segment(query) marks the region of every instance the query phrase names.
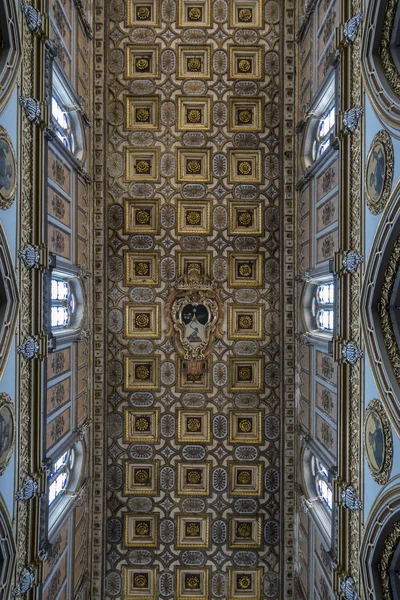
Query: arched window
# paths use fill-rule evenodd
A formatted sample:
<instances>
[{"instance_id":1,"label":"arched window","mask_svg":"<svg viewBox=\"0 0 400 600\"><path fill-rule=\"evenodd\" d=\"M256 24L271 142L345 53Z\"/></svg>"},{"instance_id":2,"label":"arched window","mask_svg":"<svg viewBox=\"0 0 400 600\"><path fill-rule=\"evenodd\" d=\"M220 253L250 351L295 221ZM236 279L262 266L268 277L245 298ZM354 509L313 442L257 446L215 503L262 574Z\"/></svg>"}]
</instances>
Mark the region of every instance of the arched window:
<instances>
[{"instance_id":1,"label":"arched window","mask_svg":"<svg viewBox=\"0 0 400 600\"><path fill-rule=\"evenodd\" d=\"M316 472L315 479L316 488L318 495L320 499L328 510L332 511L333 504L332 497L332 490L331 486L329 482L329 475L327 469L321 461L317 461L314 456L314 468Z\"/></svg>"},{"instance_id":2,"label":"arched window","mask_svg":"<svg viewBox=\"0 0 400 600\"><path fill-rule=\"evenodd\" d=\"M74 157L83 162L85 158L85 136L82 121L80 114L79 101L60 74L56 65L53 65L52 77L53 75L51 102L51 120L52 128L58 139L61 143Z\"/></svg>"},{"instance_id":3,"label":"arched window","mask_svg":"<svg viewBox=\"0 0 400 600\"><path fill-rule=\"evenodd\" d=\"M333 332L334 326L334 284L331 280L331 282L324 283L318 286L312 303L312 312L316 322L317 329L327 332Z\"/></svg>"},{"instance_id":4,"label":"arched window","mask_svg":"<svg viewBox=\"0 0 400 600\"><path fill-rule=\"evenodd\" d=\"M335 106L333 103L328 110L323 116L320 120L316 129L316 133L315 138L313 145L313 161L317 160L329 147L330 143L330 138L334 131L335 119Z\"/></svg>"},{"instance_id":5,"label":"arched window","mask_svg":"<svg viewBox=\"0 0 400 600\"><path fill-rule=\"evenodd\" d=\"M51 329L69 328L71 324L71 318L75 315L76 305L76 301L69 282L63 279L55 277L51 279Z\"/></svg>"},{"instance_id":6,"label":"arched window","mask_svg":"<svg viewBox=\"0 0 400 600\"><path fill-rule=\"evenodd\" d=\"M62 104L54 94L52 97L52 104L51 115L54 128L57 136L61 141L65 147L73 153L74 153L74 138L72 132L70 119L66 109L62 105Z\"/></svg>"},{"instance_id":7,"label":"arched window","mask_svg":"<svg viewBox=\"0 0 400 600\"><path fill-rule=\"evenodd\" d=\"M49 476L49 490L48 503L51 508L57 500L59 500L67 489L71 471L72 471L74 463L74 451L72 448L61 455L54 464Z\"/></svg>"}]
</instances>

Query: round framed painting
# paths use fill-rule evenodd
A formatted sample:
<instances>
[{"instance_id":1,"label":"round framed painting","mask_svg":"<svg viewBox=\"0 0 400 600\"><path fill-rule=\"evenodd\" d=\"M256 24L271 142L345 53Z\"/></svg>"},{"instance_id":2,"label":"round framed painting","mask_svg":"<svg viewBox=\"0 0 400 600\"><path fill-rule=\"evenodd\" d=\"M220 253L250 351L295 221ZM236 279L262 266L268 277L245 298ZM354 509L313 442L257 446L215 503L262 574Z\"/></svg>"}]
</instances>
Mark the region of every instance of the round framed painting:
<instances>
[{"instance_id":1,"label":"round framed painting","mask_svg":"<svg viewBox=\"0 0 400 600\"><path fill-rule=\"evenodd\" d=\"M372 213L377 215L383 211L390 195L393 180L394 160L393 146L389 133L384 130L380 130L375 136L372 141L367 160L365 186L368 208Z\"/></svg>"},{"instance_id":2,"label":"round framed painting","mask_svg":"<svg viewBox=\"0 0 400 600\"><path fill-rule=\"evenodd\" d=\"M384 485L389 479L392 467L393 453L393 446L391 428L384 408L380 400L374 399L367 407L366 411L364 431L364 437L366 457L371 474L377 483Z\"/></svg>"},{"instance_id":3,"label":"round framed painting","mask_svg":"<svg viewBox=\"0 0 400 600\"><path fill-rule=\"evenodd\" d=\"M0 393L0 475L2 475L6 469L12 454L13 450L15 435L15 427L14 408L10 396L5 393Z\"/></svg>"},{"instance_id":4,"label":"round framed painting","mask_svg":"<svg viewBox=\"0 0 400 600\"><path fill-rule=\"evenodd\" d=\"M12 204L15 197L17 176L16 169L16 160L14 151L11 140L6 130L0 126L0 209L8 209Z\"/></svg>"}]
</instances>

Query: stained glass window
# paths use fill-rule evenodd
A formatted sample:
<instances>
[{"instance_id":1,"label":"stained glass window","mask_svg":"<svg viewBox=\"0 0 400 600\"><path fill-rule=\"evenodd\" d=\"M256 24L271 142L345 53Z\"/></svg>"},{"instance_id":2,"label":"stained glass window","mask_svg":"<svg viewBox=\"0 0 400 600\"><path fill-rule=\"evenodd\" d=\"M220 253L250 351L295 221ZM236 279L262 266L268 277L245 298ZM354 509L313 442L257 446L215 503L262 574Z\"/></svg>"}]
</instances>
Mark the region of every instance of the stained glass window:
<instances>
[{"instance_id":1,"label":"stained glass window","mask_svg":"<svg viewBox=\"0 0 400 600\"><path fill-rule=\"evenodd\" d=\"M316 319L317 328L323 331L332 332L334 329L334 282L328 282L318 286L314 300L314 315Z\"/></svg>"},{"instance_id":2,"label":"stained glass window","mask_svg":"<svg viewBox=\"0 0 400 600\"><path fill-rule=\"evenodd\" d=\"M67 112L57 98L53 94L52 99L52 119L56 134L65 147L72 151L73 151L73 138L71 128L70 119Z\"/></svg>"},{"instance_id":3,"label":"stained glass window","mask_svg":"<svg viewBox=\"0 0 400 600\"><path fill-rule=\"evenodd\" d=\"M321 500L327 508L331 511L333 506L333 501L332 490L328 478L328 471L321 461L317 461L316 486L318 495Z\"/></svg>"},{"instance_id":4,"label":"stained glass window","mask_svg":"<svg viewBox=\"0 0 400 600\"><path fill-rule=\"evenodd\" d=\"M316 160L323 155L325 151L329 148L330 142L330 137L334 130L335 120L335 105L332 105L327 112L320 120L319 124L317 128L316 138L314 142L313 153L313 159Z\"/></svg>"}]
</instances>

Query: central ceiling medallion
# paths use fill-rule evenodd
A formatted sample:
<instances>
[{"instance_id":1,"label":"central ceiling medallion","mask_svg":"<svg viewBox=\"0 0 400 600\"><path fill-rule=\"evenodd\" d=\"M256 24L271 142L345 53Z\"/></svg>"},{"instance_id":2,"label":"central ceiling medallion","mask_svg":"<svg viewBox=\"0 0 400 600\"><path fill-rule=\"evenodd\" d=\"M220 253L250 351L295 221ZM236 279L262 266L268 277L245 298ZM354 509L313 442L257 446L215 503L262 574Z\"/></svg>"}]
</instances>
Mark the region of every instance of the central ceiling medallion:
<instances>
[{"instance_id":1,"label":"central ceiling medallion","mask_svg":"<svg viewBox=\"0 0 400 600\"><path fill-rule=\"evenodd\" d=\"M199 374L204 372L206 360L212 349L213 339L223 337L220 328L223 316L222 304L216 283L190 272L187 277L181 278L175 284L166 307L169 326L167 337L174 338L176 350L185 362L185 369L188 373Z\"/></svg>"}]
</instances>

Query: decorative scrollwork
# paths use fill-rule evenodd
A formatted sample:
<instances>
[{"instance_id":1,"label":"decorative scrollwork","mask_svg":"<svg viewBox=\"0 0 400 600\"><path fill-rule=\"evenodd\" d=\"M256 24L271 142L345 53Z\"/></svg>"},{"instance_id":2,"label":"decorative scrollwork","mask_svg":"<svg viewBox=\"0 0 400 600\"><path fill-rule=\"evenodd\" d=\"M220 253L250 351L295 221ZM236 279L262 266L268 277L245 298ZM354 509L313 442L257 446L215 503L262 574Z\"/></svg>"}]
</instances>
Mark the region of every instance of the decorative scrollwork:
<instances>
[{"instance_id":1,"label":"decorative scrollwork","mask_svg":"<svg viewBox=\"0 0 400 600\"><path fill-rule=\"evenodd\" d=\"M341 350L341 355L344 363L354 366L358 361L364 355L363 351L359 349L356 343L351 341L346 341L343 346Z\"/></svg>"},{"instance_id":2,"label":"decorative scrollwork","mask_svg":"<svg viewBox=\"0 0 400 600\"><path fill-rule=\"evenodd\" d=\"M362 502L358 498L356 491L352 486L346 486L341 493L341 498L343 502L344 507L352 511L357 511L362 509Z\"/></svg>"},{"instance_id":3,"label":"decorative scrollwork","mask_svg":"<svg viewBox=\"0 0 400 600\"><path fill-rule=\"evenodd\" d=\"M22 344L17 347L17 351L24 359L31 360L38 357L39 349L39 343L36 337L32 336L28 336Z\"/></svg>"},{"instance_id":4,"label":"decorative scrollwork","mask_svg":"<svg viewBox=\"0 0 400 600\"><path fill-rule=\"evenodd\" d=\"M30 245L26 245L24 249L18 251L18 257L28 269L36 268L39 266L40 258L40 254L38 246L33 245L29 244Z\"/></svg>"},{"instance_id":5,"label":"decorative scrollwork","mask_svg":"<svg viewBox=\"0 0 400 600\"><path fill-rule=\"evenodd\" d=\"M342 579L340 586L340 590L345 600L360 600L356 590L356 586L355 582L351 576L347 576Z\"/></svg>"},{"instance_id":6,"label":"decorative scrollwork","mask_svg":"<svg viewBox=\"0 0 400 600\"><path fill-rule=\"evenodd\" d=\"M356 107L348 110L344 113L343 120L343 133L347 134L350 133L354 133L358 125L359 120L364 113L364 107Z\"/></svg>"},{"instance_id":7,"label":"decorative scrollwork","mask_svg":"<svg viewBox=\"0 0 400 600\"><path fill-rule=\"evenodd\" d=\"M356 40L361 23L365 15L361 12L348 20L345 24L343 30L344 40L346 44L352 44Z\"/></svg>"},{"instance_id":8,"label":"decorative scrollwork","mask_svg":"<svg viewBox=\"0 0 400 600\"><path fill-rule=\"evenodd\" d=\"M20 5L22 11L25 15L26 22L29 29L32 33L37 33L41 30L42 22L42 18L40 12L31 5L27 3L22 0Z\"/></svg>"},{"instance_id":9,"label":"decorative scrollwork","mask_svg":"<svg viewBox=\"0 0 400 600\"><path fill-rule=\"evenodd\" d=\"M34 124L38 124L40 120L41 114L41 109L39 101L30 97L25 97L21 96L19 101L24 110L26 117L30 122Z\"/></svg>"},{"instance_id":10,"label":"decorative scrollwork","mask_svg":"<svg viewBox=\"0 0 400 600\"><path fill-rule=\"evenodd\" d=\"M342 258L342 265L346 273L353 274L356 272L360 264L364 263L364 257L353 250L347 250Z\"/></svg>"},{"instance_id":11,"label":"decorative scrollwork","mask_svg":"<svg viewBox=\"0 0 400 600\"><path fill-rule=\"evenodd\" d=\"M12 597L15 598L23 595L27 593L31 589L32 589L35 584L35 575L33 569L30 567L25 567L21 572L18 581L18 583L12 592Z\"/></svg>"},{"instance_id":12,"label":"decorative scrollwork","mask_svg":"<svg viewBox=\"0 0 400 600\"><path fill-rule=\"evenodd\" d=\"M37 494L38 488L38 481L36 476L28 475L24 478L23 484L20 490L15 494L15 499L21 501L27 501L33 498Z\"/></svg>"}]
</instances>

